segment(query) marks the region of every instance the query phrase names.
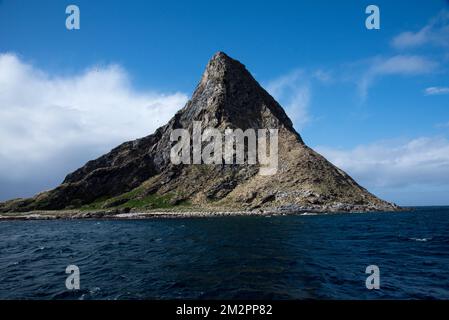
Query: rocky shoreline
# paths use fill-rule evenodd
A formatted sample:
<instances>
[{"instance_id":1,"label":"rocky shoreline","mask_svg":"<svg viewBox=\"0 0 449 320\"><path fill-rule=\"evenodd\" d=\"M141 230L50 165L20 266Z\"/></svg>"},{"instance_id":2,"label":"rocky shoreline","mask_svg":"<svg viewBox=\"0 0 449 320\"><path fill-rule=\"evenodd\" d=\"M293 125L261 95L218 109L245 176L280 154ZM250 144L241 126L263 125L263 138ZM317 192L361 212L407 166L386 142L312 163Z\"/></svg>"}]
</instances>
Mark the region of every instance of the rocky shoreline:
<instances>
[{"instance_id":1,"label":"rocky shoreline","mask_svg":"<svg viewBox=\"0 0 449 320\"><path fill-rule=\"evenodd\" d=\"M346 207L333 208L304 207L286 208L281 207L261 210L262 209L244 211L240 210L189 210L181 211L159 210L133 210L125 209L103 210L90 211L70 210L46 211L18 212L20 213L0 213L0 221L13 220L49 220L64 219L68 220L91 219L120 220L131 220L160 218L164 219L181 218L201 218L220 217L243 216L263 216L267 217L276 216L299 215L303 216L312 215L321 215L351 213L386 212L394 212L380 208L351 206L353 207ZM399 207L394 211L405 211L407 210Z\"/></svg>"}]
</instances>

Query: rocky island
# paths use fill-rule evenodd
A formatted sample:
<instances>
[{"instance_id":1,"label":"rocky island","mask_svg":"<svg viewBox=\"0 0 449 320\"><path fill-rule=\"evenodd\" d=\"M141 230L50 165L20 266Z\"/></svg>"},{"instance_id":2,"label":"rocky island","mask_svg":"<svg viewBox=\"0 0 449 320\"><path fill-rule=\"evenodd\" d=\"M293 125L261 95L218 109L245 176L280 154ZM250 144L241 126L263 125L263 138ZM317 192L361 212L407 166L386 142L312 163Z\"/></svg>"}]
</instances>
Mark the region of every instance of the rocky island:
<instances>
[{"instance_id":1,"label":"rocky island","mask_svg":"<svg viewBox=\"0 0 449 320\"><path fill-rule=\"evenodd\" d=\"M267 91L263 89L242 64L219 51L211 58L202 77L191 98L182 109L178 111L168 123L146 137L124 143L97 159L88 162L82 167L67 175L61 185L52 190L40 193L31 198L10 200L0 204L0 217L6 219L37 218L117 218L180 217L245 214L252 215L384 211L401 210L397 205L381 200L362 187L347 174L306 145L283 109ZM221 130L238 128L242 129L277 128L279 141L278 158L279 165L276 174L267 176L258 174L259 164L173 164L170 160L170 151L173 144L170 137L173 130L181 128L191 130L194 121L201 121L202 126Z\"/></svg>"}]
</instances>

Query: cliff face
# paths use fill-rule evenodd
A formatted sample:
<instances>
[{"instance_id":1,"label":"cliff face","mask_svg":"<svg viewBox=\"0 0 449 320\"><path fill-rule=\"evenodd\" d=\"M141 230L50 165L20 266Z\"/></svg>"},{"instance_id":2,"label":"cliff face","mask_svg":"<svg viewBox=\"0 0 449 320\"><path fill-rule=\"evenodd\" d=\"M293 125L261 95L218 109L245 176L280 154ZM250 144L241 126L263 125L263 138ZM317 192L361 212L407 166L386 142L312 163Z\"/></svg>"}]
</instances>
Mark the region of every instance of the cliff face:
<instances>
[{"instance_id":1,"label":"cliff face","mask_svg":"<svg viewBox=\"0 0 449 320\"><path fill-rule=\"evenodd\" d=\"M0 204L0 211L16 211L51 210L82 207L89 208L169 208L173 207L194 208L262 209L291 211L300 210L339 211L396 210L397 206L379 199L360 186L344 172L333 165L320 155L305 145L281 106L262 88L241 63L220 52L212 57L190 101L165 125L149 136L122 144L100 158L93 160L67 176L61 185L53 190L41 193L30 199L17 199ZM202 128L211 127L223 130L227 128L242 129L277 128L279 135L279 165L276 174L269 176L259 175L259 164L224 165L173 165L170 160L170 150L174 143L170 141L170 135L174 129L184 128L192 132L193 121L201 121Z\"/></svg>"}]
</instances>

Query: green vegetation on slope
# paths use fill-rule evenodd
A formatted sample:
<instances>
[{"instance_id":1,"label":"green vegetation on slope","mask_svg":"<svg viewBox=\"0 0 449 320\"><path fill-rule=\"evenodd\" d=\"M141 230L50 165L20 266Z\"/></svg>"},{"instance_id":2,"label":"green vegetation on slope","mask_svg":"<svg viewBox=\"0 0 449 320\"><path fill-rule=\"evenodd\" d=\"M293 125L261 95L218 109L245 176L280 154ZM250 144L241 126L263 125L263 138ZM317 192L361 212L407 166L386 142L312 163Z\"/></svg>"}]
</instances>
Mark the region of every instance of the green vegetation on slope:
<instances>
[{"instance_id":1,"label":"green vegetation on slope","mask_svg":"<svg viewBox=\"0 0 449 320\"><path fill-rule=\"evenodd\" d=\"M81 210L98 210L108 208L130 208L153 209L166 209L178 207L187 207L191 204L187 201L172 201L175 198L173 194L157 195L158 194L143 195L145 189L139 187L128 192L115 197L107 198L100 198L89 204L81 207Z\"/></svg>"}]
</instances>

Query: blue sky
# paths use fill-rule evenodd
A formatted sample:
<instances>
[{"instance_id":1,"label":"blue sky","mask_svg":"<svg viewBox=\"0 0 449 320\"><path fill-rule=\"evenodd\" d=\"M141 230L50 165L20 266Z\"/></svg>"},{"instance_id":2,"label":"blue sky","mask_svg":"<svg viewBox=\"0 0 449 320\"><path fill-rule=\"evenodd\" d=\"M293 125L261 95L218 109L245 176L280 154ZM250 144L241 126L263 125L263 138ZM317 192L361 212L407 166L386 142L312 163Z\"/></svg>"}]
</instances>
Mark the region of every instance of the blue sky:
<instances>
[{"instance_id":1,"label":"blue sky","mask_svg":"<svg viewBox=\"0 0 449 320\"><path fill-rule=\"evenodd\" d=\"M42 1L0 0L0 83L5 89L0 92L0 199L29 195L56 186L67 173L125 140L144 136L166 121L185 101L194 89L209 58L217 51L223 51L244 63L253 74L285 107L305 141L356 178L360 183L379 196L403 205L449 204L449 3L445 1L230 1L222 2L200 1L64 1ZM68 31L65 27L65 7L75 3L81 10L81 29ZM381 30L365 29L365 7L375 3L380 9Z\"/></svg>"}]
</instances>

